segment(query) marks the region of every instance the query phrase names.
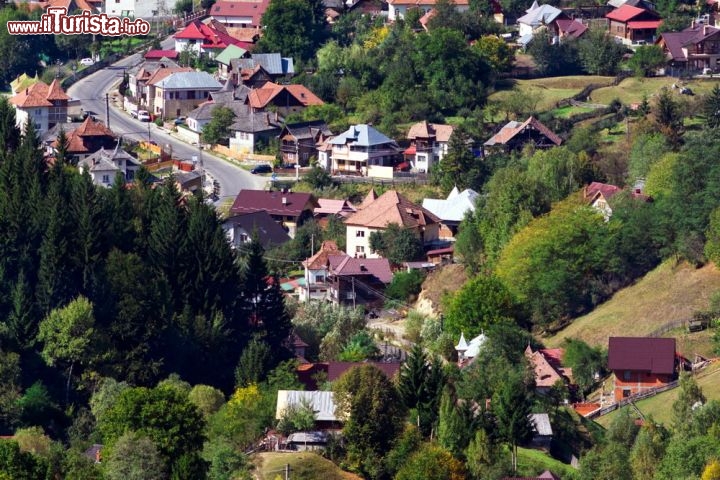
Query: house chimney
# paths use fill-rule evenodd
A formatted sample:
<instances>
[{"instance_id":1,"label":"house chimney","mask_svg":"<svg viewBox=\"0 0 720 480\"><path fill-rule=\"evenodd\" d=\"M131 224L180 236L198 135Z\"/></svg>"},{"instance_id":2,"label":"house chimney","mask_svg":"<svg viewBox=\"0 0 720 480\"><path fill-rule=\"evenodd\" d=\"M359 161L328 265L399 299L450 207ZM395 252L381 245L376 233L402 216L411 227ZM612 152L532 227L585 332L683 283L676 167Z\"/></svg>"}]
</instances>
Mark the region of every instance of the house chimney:
<instances>
[{"instance_id":1,"label":"house chimney","mask_svg":"<svg viewBox=\"0 0 720 480\"><path fill-rule=\"evenodd\" d=\"M283 196L282 199L282 203L283 205L287 205L288 204L288 200L287 197Z\"/></svg>"},{"instance_id":2,"label":"house chimney","mask_svg":"<svg viewBox=\"0 0 720 480\"><path fill-rule=\"evenodd\" d=\"M709 25L705 24L703 24L703 36L704 36L708 35L709 31Z\"/></svg>"}]
</instances>

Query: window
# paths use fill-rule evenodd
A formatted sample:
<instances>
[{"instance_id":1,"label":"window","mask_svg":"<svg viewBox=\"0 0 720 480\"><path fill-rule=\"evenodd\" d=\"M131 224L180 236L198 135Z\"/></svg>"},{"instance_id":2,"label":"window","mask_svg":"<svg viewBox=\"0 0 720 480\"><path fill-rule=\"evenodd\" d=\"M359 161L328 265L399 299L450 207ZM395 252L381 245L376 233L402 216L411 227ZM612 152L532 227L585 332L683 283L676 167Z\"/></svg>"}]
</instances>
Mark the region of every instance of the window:
<instances>
[{"instance_id":1,"label":"window","mask_svg":"<svg viewBox=\"0 0 720 480\"><path fill-rule=\"evenodd\" d=\"M626 398L630 396L631 394L631 390L629 389L624 389L623 388L622 393L623 398Z\"/></svg>"},{"instance_id":2,"label":"window","mask_svg":"<svg viewBox=\"0 0 720 480\"><path fill-rule=\"evenodd\" d=\"M102 178L102 183L107 184L111 181L110 180L109 175L103 175Z\"/></svg>"},{"instance_id":3,"label":"window","mask_svg":"<svg viewBox=\"0 0 720 480\"><path fill-rule=\"evenodd\" d=\"M623 379L627 381L630 380L631 380L632 376L631 371L627 370L623 372Z\"/></svg>"},{"instance_id":4,"label":"window","mask_svg":"<svg viewBox=\"0 0 720 480\"><path fill-rule=\"evenodd\" d=\"M356 253L364 253L365 251L365 247L363 246L356 246Z\"/></svg>"},{"instance_id":5,"label":"window","mask_svg":"<svg viewBox=\"0 0 720 480\"><path fill-rule=\"evenodd\" d=\"M187 99L195 99L195 91L190 91L188 92L187 93Z\"/></svg>"},{"instance_id":6,"label":"window","mask_svg":"<svg viewBox=\"0 0 720 480\"><path fill-rule=\"evenodd\" d=\"M365 237L365 231L361 230L357 230L359 231L356 231L356 237Z\"/></svg>"},{"instance_id":7,"label":"window","mask_svg":"<svg viewBox=\"0 0 720 480\"><path fill-rule=\"evenodd\" d=\"M241 233L239 237L240 241L243 243L247 243L249 240L248 235L245 233Z\"/></svg>"}]
</instances>

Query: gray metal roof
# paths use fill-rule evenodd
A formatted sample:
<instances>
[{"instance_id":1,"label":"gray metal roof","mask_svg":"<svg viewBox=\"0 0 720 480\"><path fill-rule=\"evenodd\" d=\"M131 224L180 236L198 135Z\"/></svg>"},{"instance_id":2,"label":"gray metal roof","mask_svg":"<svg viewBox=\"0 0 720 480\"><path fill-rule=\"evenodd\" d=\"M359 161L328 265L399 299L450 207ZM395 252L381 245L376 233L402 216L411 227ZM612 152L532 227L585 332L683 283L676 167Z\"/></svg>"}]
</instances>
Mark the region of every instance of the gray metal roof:
<instances>
[{"instance_id":1,"label":"gray metal roof","mask_svg":"<svg viewBox=\"0 0 720 480\"><path fill-rule=\"evenodd\" d=\"M548 414L546 413L536 413L529 416L531 425L532 425L537 435L546 436L552 436L553 432Z\"/></svg>"},{"instance_id":2,"label":"gray metal roof","mask_svg":"<svg viewBox=\"0 0 720 480\"><path fill-rule=\"evenodd\" d=\"M531 10L525 15L517 19L517 22L535 27L542 25L548 25L563 12L559 9L548 4L544 4L539 6L540 7Z\"/></svg>"},{"instance_id":3,"label":"gray metal roof","mask_svg":"<svg viewBox=\"0 0 720 480\"><path fill-rule=\"evenodd\" d=\"M156 85L164 89L181 89L220 90L223 86L209 74L205 72L175 72L162 80Z\"/></svg>"},{"instance_id":4,"label":"gray metal roof","mask_svg":"<svg viewBox=\"0 0 720 480\"><path fill-rule=\"evenodd\" d=\"M266 54L252 54L250 58L239 58L233 59L229 62L233 69L252 69L259 64L269 75L283 75L294 74L294 63L292 58L288 57L281 57L281 53L268 53Z\"/></svg>"},{"instance_id":5,"label":"gray metal roof","mask_svg":"<svg viewBox=\"0 0 720 480\"><path fill-rule=\"evenodd\" d=\"M378 131L371 126L364 124L352 125L347 131L346 131L330 140L330 143L334 145L344 145L371 146L387 144L391 144L397 146L396 142Z\"/></svg>"}]
</instances>

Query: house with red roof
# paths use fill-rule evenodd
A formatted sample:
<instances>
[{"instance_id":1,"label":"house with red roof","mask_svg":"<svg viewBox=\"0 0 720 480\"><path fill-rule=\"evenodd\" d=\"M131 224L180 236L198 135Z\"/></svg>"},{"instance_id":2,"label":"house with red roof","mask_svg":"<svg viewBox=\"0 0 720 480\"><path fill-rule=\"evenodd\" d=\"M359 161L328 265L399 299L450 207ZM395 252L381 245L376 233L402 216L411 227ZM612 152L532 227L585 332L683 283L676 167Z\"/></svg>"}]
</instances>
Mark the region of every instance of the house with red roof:
<instances>
[{"instance_id":1,"label":"house with red roof","mask_svg":"<svg viewBox=\"0 0 720 480\"><path fill-rule=\"evenodd\" d=\"M603 215L606 221L612 216L612 209L609 200L619 193L623 191L623 189L615 185L598 182L593 182L584 188L583 193L584 200L591 206ZM642 193L642 189L636 187L629 196L634 199L646 202L652 202L652 198Z\"/></svg>"},{"instance_id":2,"label":"house with red roof","mask_svg":"<svg viewBox=\"0 0 720 480\"><path fill-rule=\"evenodd\" d=\"M322 105L325 103L306 87L299 84L283 85L279 85L272 82L266 82L262 87L251 91L248 96L246 102L255 112L265 111L271 109L284 116L293 113L297 113L312 105Z\"/></svg>"},{"instance_id":3,"label":"house with red roof","mask_svg":"<svg viewBox=\"0 0 720 480\"><path fill-rule=\"evenodd\" d=\"M683 70L701 72L707 68L715 71L720 65L720 29L706 24L697 24L693 21L691 26L679 32L663 32L656 43L662 48L671 67Z\"/></svg>"},{"instance_id":4,"label":"house with red roof","mask_svg":"<svg viewBox=\"0 0 720 480\"><path fill-rule=\"evenodd\" d=\"M377 252L370 250L370 234L383 231L393 223L411 231L420 239L423 244L432 244L439 240L440 220L437 216L425 208L410 201L396 191L389 190L376 199L364 203L359 207L357 212L346 219L346 251L348 255L359 258L380 258Z\"/></svg>"},{"instance_id":5,"label":"house with red roof","mask_svg":"<svg viewBox=\"0 0 720 480\"><path fill-rule=\"evenodd\" d=\"M530 143L537 149L551 148L562 144L562 139L556 134L538 120L532 116L523 122L511 121L506 124L494 135L484 143L484 149L486 154L495 150L509 151L522 149L526 144Z\"/></svg>"},{"instance_id":6,"label":"house with red roof","mask_svg":"<svg viewBox=\"0 0 720 480\"><path fill-rule=\"evenodd\" d=\"M233 37L221 26L216 25L215 27L205 24L200 21L196 20L179 32L174 35L175 45L175 51L181 53L184 51L189 51L199 55L207 55L212 59L230 45L235 45L246 50L252 49L252 45L237 39Z\"/></svg>"},{"instance_id":7,"label":"house with red roof","mask_svg":"<svg viewBox=\"0 0 720 480\"><path fill-rule=\"evenodd\" d=\"M627 45L632 45L651 44L655 42L658 27L662 24L662 20L659 14L653 10L649 10L625 4L605 15L608 22L609 33Z\"/></svg>"},{"instance_id":8,"label":"house with red roof","mask_svg":"<svg viewBox=\"0 0 720 480\"><path fill-rule=\"evenodd\" d=\"M313 211L318 205L316 199L309 193L286 191L288 190L271 191L243 189L238 194L230 210L232 214L243 214L261 211L266 211L274 220L285 228L292 239L298 227L313 216Z\"/></svg>"},{"instance_id":9,"label":"house with red roof","mask_svg":"<svg viewBox=\"0 0 720 480\"><path fill-rule=\"evenodd\" d=\"M547 393L558 381L562 384L569 385L573 383L572 374L572 369L564 367L562 363L564 355L564 350L559 348L555 349L539 349L535 351L528 345L524 353L525 357L528 361L534 372L536 391L539 393Z\"/></svg>"},{"instance_id":10,"label":"house with red roof","mask_svg":"<svg viewBox=\"0 0 720 480\"><path fill-rule=\"evenodd\" d=\"M28 121L32 121L37 131L41 134L45 133L57 124L67 122L69 97L63 90L58 79L54 79L50 85L38 80L17 93L9 99L16 111L16 123L23 131Z\"/></svg>"},{"instance_id":11,"label":"house with red roof","mask_svg":"<svg viewBox=\"0 0 720 480\"><path fill-rule=\"evenodd\" d=\"M426 121L422 121L412 125L409 130L407 136L411 143L409 147L403 152L405 161L409 162L415 171L424 172L429 172L432 165L437 162L441 161L448 151L449 140L455 128L451 125L430 123Z\"/></svg>"},{"instance_id":12,"label":"house with red roof","mask_svg":"<svg viewBox=\"0 0 720 480\"><path fill-rule=\"evenodd\" d=\"M624 337L609 337L608 366L614 376L614 396L616 401L646 392L654 388L663 387L677 378L677 367L676 342L674 338Z\"/></svg>"},{"instance_id":13,"label":"house with red roof","mask_svg":"<svg viewBox=\"0 0 720 480\"><path fill-rule=\"evenodd\" d=\"M88 116L77 128L72 129L71 124L62 126L66 134L67 142L67 152L68 156L74 156L77 160L81 160L102 149L113 151L117 145L117 139L113 132L101 122L96 120L92 116ZM57 148L57 139L51 143L52 148Z\"/></svg>"},{"instance_id":14,"label":"house with red roof","mask_svg":"<svg viewBox=\"0 0 720 480\"><path fill-rule=\"evenodd\" d=\"M266 10L269 4L269 0L243 0L239 1L221 0L214 3L210 9L210 14L212 18L227 27L253 28L258 29L262 27L262 17Z\"/></svg>"},{"instance_id":15,"label":"house with red roof","mask_svg":"<svg viewBox=\"0 0 720 480\"><path fill-rule=\"evenodd\" d=\"M179 57L179 53L175 50L168 50L154 49L148 51L144 56L144 60L159 60L163 58L166 58L171 60L175 60Z\"/></svg>"}]
</instances>

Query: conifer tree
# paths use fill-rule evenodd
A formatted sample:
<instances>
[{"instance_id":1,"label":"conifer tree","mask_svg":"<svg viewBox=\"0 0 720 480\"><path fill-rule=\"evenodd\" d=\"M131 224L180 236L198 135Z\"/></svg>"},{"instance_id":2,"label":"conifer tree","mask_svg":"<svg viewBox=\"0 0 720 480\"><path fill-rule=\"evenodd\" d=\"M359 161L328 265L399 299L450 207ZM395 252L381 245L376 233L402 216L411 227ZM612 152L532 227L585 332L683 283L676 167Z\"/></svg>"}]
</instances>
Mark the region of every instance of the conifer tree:
<instances>
[{"instance_id":1,"label":"conifer tree","mask_svg":"<svg viewBox=\"0 0 720 480\"><path fill-rule=\"evenodd\" d=\"M71 188L70 205L74 227L72 255L75 268L79 273L81 290L86 293L91 290L96 280L97 269L103 252L102 236L107 224L106 212L102 209L101 199L87 171L80 176L75 178Z\"/></svg>"},{"instance_id":2,"label":"conifer tree","mask_svg":"<svg viewBox=\"0 0 720 480\"><path fill-rule=\"evenodd\" d=\"M26 278L23 270L21 270L14 284L10 293L10 310L7 319L7 332L3 332L14 346L20 349L26 348L32 344L37 330L38 319L34 315L34 305L31 288Z\"/></svg>"},{"instance_id":3,"label":"conifer tree","mask_svg":"<svg viewBox=\"0 0 720 480\"><path fill-rule=\"evenodd\" d=\"M56 164L61 166L67 163L71 163L76 166L78 162L71 162L72 159L68 158L68 151L69 145L67 136L65 132L64 128L61 127L57 137L55 151L56 149L55 160Z\"/></svg>"},{"instance_id":4,"label":"conifer tree","mask_svg":"<svg viewBox=\"0 0 720 480\"><path fill-rule=\"evenodd\" d=\"M20 134L20 130L16 124L16 119L15 110L9 102L6 96L2 96L0 99L0 143L3 147L0 151L0 159L5 157L6 155L11 154L16 150L19 144Z\"/></svg>"}]
</instances>

